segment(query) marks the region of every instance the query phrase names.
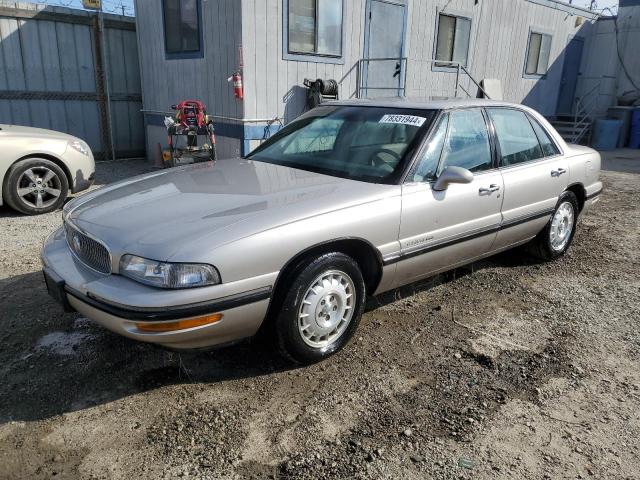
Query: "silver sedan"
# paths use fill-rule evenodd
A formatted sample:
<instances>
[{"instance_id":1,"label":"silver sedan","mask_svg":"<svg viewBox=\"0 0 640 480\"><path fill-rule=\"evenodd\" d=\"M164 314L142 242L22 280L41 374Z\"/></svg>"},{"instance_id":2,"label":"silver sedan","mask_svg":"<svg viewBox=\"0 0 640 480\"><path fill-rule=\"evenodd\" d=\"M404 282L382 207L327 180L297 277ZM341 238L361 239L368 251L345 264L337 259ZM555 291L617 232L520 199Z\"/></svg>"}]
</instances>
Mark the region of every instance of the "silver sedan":
<instances>
[{"instance_id":1,"label":"silver sedan","mask_svg":"<svg viewBox=\"0 0 640 480\"><path fill-rule=\"evenodd\" d=\"M90 148L83 140L64 133L48 130L21 126L0 124L0 145L2 150L0 156L0 205L5 204L24 214L37 214L50 212L61 207L69 193L77 193L90 187L94 180L95 166L93 155Z\"/></svg>"},{"instance_id":2,"label":"silver sedan","mask_svg":"<svg viewBox=\"0 0 640 480\"><path fill-rule=\"evenodd\" d=\"M198 348L229 343L269 330L282 354L299 363L315 362L341 349L354 334L368 297L526 243L541 259L552 260L564 255L571 243L579 214L598 200L600 155L587 147L566 144L542 116L524 106L478 100L425 102L405 101L354 101L323 104L285 127L245 158L222 160L154 173L107 186L68 203L64 210L64 227L50 235L41 255L48 289L68 310L74 310L124 336L177 349Z\"/></svg>"}]
</instances>

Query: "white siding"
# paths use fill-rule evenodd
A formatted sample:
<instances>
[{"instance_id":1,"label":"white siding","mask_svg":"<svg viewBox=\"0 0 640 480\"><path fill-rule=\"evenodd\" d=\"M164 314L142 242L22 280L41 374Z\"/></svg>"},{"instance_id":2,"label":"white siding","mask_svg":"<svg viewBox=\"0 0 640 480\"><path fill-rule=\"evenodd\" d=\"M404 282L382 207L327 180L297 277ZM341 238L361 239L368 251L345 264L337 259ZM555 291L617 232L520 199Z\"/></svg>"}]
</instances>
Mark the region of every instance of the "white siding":
<instances>
[{"instance_id":1,"label":"white siding","mask_svg":"<svg viewBox=\"0 0 640 480\"><path fill-rule=\"evenodd\" d=\"M586 36L592 26L589 13L574 10L572 14L557 8L526 0L482 0L476 5L475 0L408 0L407 32L405 37L408 60L407 77L407 95L420 97L437 96L454 96L455 73L434 71L430 62L433 57L437 13L441 11L472 17L472 24L468 70L477 79L496 78L501 80L505 100L529 104L547 116L555 113L565 49L571 35ZM272 118L277 116L289 121L304 109L303 78L333 78L340 81L340 98L351 98L356 92L356 63L363 55L366 0L346 0L345 27L346 31L345 64L341 65L285 60L282 53L284 0L242 0L243 41L245 56L245 115L250 118ZM523 71L530 27L546 30L553 35L548 75L543 79L524 78ZM477 89L468 79L462 78L461 85L474 96ZM581 14L585 15L583 24L576 27L576 20Z\"/></svg>"}]
</instances>

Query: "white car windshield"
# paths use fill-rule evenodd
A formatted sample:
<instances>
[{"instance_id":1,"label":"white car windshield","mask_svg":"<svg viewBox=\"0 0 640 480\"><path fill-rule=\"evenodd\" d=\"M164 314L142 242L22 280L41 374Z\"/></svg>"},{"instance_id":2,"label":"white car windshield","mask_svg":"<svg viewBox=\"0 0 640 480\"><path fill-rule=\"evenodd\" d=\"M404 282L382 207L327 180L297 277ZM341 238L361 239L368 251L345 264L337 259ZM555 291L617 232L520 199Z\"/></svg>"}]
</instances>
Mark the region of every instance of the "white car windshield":
<instances>
[{"instance_id":1,"label":"white car windshield","mask_svg":"<svg viewBox=\"0 0 640 480\"><path fill-rule=\"evenodd\" d=\"M305 114L288 125L249 154L250 159L351 179L376 183L392 183L403 170L409 153L415 149L434 118L436 111L430 110L357 106L320 106Z\"/></svg>"}]
</instances>

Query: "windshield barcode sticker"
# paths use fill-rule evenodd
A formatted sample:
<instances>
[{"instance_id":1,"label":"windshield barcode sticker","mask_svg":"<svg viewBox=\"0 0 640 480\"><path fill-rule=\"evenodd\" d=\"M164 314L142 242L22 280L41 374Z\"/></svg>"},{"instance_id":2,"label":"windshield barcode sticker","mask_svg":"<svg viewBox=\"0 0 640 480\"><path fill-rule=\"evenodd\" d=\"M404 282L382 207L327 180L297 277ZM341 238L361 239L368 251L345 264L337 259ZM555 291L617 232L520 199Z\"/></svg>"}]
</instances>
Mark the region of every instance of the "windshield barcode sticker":
<instances>
[{"instance_id":1,"label":"windshield barcode sticker","mask_svg":"<svg viewBox=\"0 0 640 480\"><path fill-rule=\"evenodd\" d=\"M422 126L426 120L426 118L417 116L407 115L391 114L387 114L382 117L379 121L379 123L399 124L410 125L418 127Z\"/></svg>"}]
</instances>

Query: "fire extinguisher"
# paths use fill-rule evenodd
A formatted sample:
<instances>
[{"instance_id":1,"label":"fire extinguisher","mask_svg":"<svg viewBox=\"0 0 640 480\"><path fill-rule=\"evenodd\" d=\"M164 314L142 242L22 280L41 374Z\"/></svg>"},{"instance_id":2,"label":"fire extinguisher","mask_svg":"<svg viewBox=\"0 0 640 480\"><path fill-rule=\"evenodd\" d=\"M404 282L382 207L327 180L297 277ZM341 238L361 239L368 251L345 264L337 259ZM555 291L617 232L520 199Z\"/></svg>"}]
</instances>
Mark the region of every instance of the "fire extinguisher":
<instances>
[{"instance_id":1,"label":"fire extinguisher","mask_svg":"<svg viewBox=\"0 0 640 480\"><path fill-rule=\"evenodd\" d=\"M232 76L228 78L228 82L233 83L234 93L236 99L242 100L244 96L243 90L242 77L240 71L235 71Z\"/></svg>"}]
</instances>

